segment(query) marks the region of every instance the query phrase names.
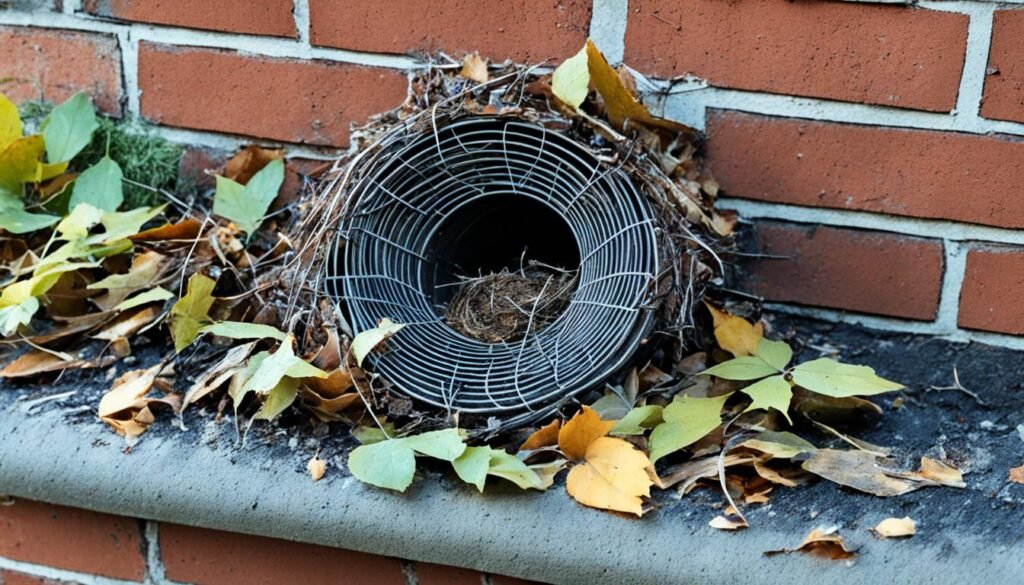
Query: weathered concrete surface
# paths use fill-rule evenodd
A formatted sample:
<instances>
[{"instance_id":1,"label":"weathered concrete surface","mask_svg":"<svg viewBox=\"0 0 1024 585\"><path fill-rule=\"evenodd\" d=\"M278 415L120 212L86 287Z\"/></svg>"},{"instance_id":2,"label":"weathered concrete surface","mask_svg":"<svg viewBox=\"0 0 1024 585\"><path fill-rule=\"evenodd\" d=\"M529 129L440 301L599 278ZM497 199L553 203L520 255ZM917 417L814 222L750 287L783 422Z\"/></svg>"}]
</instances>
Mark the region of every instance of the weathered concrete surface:
<instances>
[{"instance_id":1,"label":"weathered concrete surface","mask_svg":"<svg viewBox=\"0 0 1024 585\"><path fill-rule=\"evenodd\" d=\"M494 490L482 496L429 470L404 496L364 486L333 462L324 481L313 483L302 469L309 454L296 451L287 434L271 432L239 451L227 427L216 441L196 429L182 433L162 419L128 454L121 440L87 414L69 422L58 406L39 408L29 416L11 401L12 391L0 392L0 493L125 515L265 535L566 584L767 583L920 584L1024 582L1021 486L1005 484L1006 467L1024 460L1024 444L1009 422L1024 416L1019 404L1019 378L995 371L996 363L1015 370L1000 350L946 344L939 341L866 332L852 338L841 331L824 331L834 343L846 340L871 350L852 359L880 367L882 373L929 384L947 378L952 364L960 362L961 379L977 381L985 398L1015 397L998 408L981 409L957 392L910 392L905 408L887 413L864 438L892 445L909 442L915 455L938 443L953 457L960 437L974 450L968 490L928 489L899 498L882 499L846 491L826 482L773 492L771 506L748 509L753 526L741 533L724 533L707 527L720 496L701 489L681 501L659 498L660 508L639 521L580 507L559 486L544 494ZM764 558L763 551L795 545L811 527L840 523L846 540L863 548L854 566L797 555ZM881 541L866 531L884 517L906 514L919 521L921 533L907 541ZM1000 390L987 383L986 372L1007 384ZM188 425L202 427L201 417L186 415ZM905 359L893 363L881 358L891 354ZM823 342L800 331L808 341Z\"/></svg>"}]
</instances>

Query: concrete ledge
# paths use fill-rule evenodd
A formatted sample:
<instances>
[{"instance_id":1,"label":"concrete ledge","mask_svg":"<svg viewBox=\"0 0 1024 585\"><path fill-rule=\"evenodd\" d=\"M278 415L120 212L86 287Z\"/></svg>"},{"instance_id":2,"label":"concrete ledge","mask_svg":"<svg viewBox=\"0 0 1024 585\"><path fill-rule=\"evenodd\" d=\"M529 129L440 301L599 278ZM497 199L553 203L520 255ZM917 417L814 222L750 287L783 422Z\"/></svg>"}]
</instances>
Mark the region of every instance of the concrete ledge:
<instances>
[{"instance_id":1,"label":"concrete ledge","mask_svg":"<svg viewBox=\"0 0 1024 585\"><path fill-rule=\"evenodd\" d=\"M1024 547L977 540L964 532L954 542L896 542L867 540L855 567L795 555L763 559L762 551L795 544L803 533L772 525L790 522L767 522L739 534L723 533L707 528L704 520L664 509L643 520L631 520L578 507L560 488L543 494L488 494L485 498L426 477L404 496L368 488L349 476L314 483L305 474L258 446L241 452L183 443L172 438L149 436L126 456L119 441L98 424L69 424L55 411L24 418L7 412L0 416L0 493L123 515L282 538L530 578L563 583L699 583L703 584L840 582L847 584L907 583L1012 582L1024 575Z\"/></svg>"}]
</instances>

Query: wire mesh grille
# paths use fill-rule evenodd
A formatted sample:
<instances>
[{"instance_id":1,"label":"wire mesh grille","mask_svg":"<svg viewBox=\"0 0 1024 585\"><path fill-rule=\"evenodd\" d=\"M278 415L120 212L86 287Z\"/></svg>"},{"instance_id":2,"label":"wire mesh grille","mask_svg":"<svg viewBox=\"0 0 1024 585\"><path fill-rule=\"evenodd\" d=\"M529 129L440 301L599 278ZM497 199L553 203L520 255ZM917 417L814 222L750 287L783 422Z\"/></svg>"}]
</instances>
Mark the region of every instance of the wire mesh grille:
<instances>
[{"instance_id":1,"label":"wire mesh grille","mask_svg":"<svg viewBox=\"0 0 1024 585\"><path fill-rule=\"evenodd\" d=\"M464 412L533 417L550 412L570 396L597 386L627 363L652 329L655 284L659 269L657 226L648 202L623 172L596 159L586 148L562 134L531 123L493 118L464 118L391 147L352 188L348 215L343 220L328 287L343 305L355 332L371 328L383 317L408 325L389 340L387 350L368 357L374 369L403 393L436 406ZM487 343L466 337L449 326L437 306L438 273L444 262L444 226L490 200L526 198L555 212L571 232L579 251L578 283L564 311L548 326L513 342ZM517 227L528 232L533 225Z\"/></svg>"}]
</instances>

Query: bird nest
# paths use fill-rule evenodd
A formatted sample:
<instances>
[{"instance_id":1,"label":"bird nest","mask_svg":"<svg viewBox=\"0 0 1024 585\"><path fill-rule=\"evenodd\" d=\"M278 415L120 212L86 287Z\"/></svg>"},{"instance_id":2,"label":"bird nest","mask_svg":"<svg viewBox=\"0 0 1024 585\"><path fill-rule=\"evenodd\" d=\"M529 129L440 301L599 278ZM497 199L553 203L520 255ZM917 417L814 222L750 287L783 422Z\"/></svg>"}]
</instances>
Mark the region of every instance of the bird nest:
<instances>
[{"instance_id":1,"label":"bird nest","mask_svg":"<svg viewBox=\"0 0 1024 585\"><path fill-rule=\"evenodd\" d=\"M512 64L473 67L461 64L436 64L415 75L409 97L399 108L378 115L353 133L353 150L338 161L306 205L292 238L303 243L290 271L295 281L317 285L292 292L292 304L324 287L332 300L320 317L336 321L349 338L385 319L407 325L368 359L370 366L357 372L369 406L437 414L447 418L461 412L461 427L497 429L538 420L644 360L677 361L701 334L692 316L708 285L723 275L733 221L713 209L718 187L701 158L698 133L686 126L650 115L634 97L628 72L610 70L621 87L607 90L607 78L575 108L554 95L551 73Z\"/></svg>"}]
</instances>

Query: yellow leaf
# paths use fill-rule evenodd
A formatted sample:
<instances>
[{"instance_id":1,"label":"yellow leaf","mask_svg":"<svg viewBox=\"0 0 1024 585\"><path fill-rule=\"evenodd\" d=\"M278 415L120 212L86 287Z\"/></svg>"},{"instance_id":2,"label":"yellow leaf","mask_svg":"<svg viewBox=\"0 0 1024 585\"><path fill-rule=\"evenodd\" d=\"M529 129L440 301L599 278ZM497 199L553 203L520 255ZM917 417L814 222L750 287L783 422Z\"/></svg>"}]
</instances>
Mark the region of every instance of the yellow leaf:
<instances>
[{"instance_id":1,"label":"yellow leaf","mask_svg":"<svg viewBox=\"0 0 1024 585\"><path fill-rule=\"evenodd\" d=\"M45 163L38 160L36 168L35 175L32 182L37 183L43 182L60 175L67 170L69 163L68 161L53 163Z\"/></svg>"},{"instance_id":2,"label":"yellow leaf","mask_svg":"<svg viewBox=\"0 0 1024 585\"><path fill-rule=\"evenodd\" d=\"M558 445L562 452L572 460L579 461L585 458L589 446L596 440L607 435L615 425L615 421L602 421L597 412L587 406L583 406L581 411L576 414L573 418L561 427L558 434Z\"/></svg>"},{"instance_id":3,"label":"yellow leaf","mask_svg":"<svg viewBox=\"0 0 1024 585\"><path fill-rule=\"evenodd\" d=\"M489 79L489 75L486 60L480 57L479 53L476 52L466 55L463 62L463 66L460 72L460 76L470 79L479 83L486 83Z\"/></svg>"},{"instance_id":4,"label":"yellow leaf","mask_svg":"<svg viewBox=\"0 0 1024 585\"><path fill-rule=\"evenodd\" d=\"M882 521L871 530L880 538L896 538L913 536L916 532L916 522L909 517L902 518L888 518Z\"/></svg>"},{"instance_id":5,"label":"yellow leaf","mask_svg":"<svg viewBox=\"0 0 1024 585\"><path fill-rule=\"evenodd\" d=\"M21 137L23 129L17 108L7 97L0 93L0 150L4 149L7 145Z\"/></svg>"},{"instance_id":6,"label":"yellow leaf","mask_svg":"<svg viewBox=\"0 0 1024 585\"><path fill-rule=\"evenodd\" d=\"M759 344L763 336L763 323L759 322L753 325L743 318L729 314L716 308L709 304L705 303L711 314L713 319L715 337L721 348L730 352L735 356L745 356L756 355Z\"/></svg>"},{"instance_id":7,"label":"yellow leaf","mask_svg":"<svg viewBox=\"0 0 1024 585\"><path fill-rule=\"evenodd\" d=\"M519 448L519 451L532 450L557 444L562 421L556 418L530 435Z\"/></svg>"},{"instance_id":8,"label":"yellow leaf","mask_svg":"<svg viewBox=\"0 0 1024 585\"><path fill-rule=\"evenodd\" d=\"M587 63L590 79L603 98L608 119L615 128L622 130L627 126L629 121L635 121L647 126L663 128L672 132L692 132L691 128L673 121L653 116L647 109L633 94L617 71L612 68L592 40L588 39L586 45Z\"/></svg>"},{"instance_id":9,"label":"yellow leaf","mask_svg":"<svg viewBox=\"0 0 1024 585\"><path fill-rule=\"evenodd\" d=\"M0 185L12 185L35 181L37 166L45 148L44 140L38 134L17 139L6 146L0 153Z\"/></svg>"},{"instance_id":10,"label":"yellow leaf","mask_svg":"<svg viewBox=\"0 0 1024 585\"><path fill-rule=\"evenodd\" d=\"M567 478L567 491L575 499L586 506L635 514L640 517L643 513L643 496L650 496L650 486L654 484L649 475L650 462L642 452L637 450L626 440L608 437L601 437L592 441L586 451L586 462L577 465L571 469Z\"/></svg>"},{"instance_id":11,"label":"yellow leaf","mask_svg":"<svg viewBox=\"0 0 1024 585\"><path fill-rule=\"evenodd\" d=\"M590 77L588 59L589 40L588 44L575 55L567 59L557 67L552 76L552 92L560 101L574 108L578 108L586 98L589 90Z\"/></svg>"}]
</instances>

